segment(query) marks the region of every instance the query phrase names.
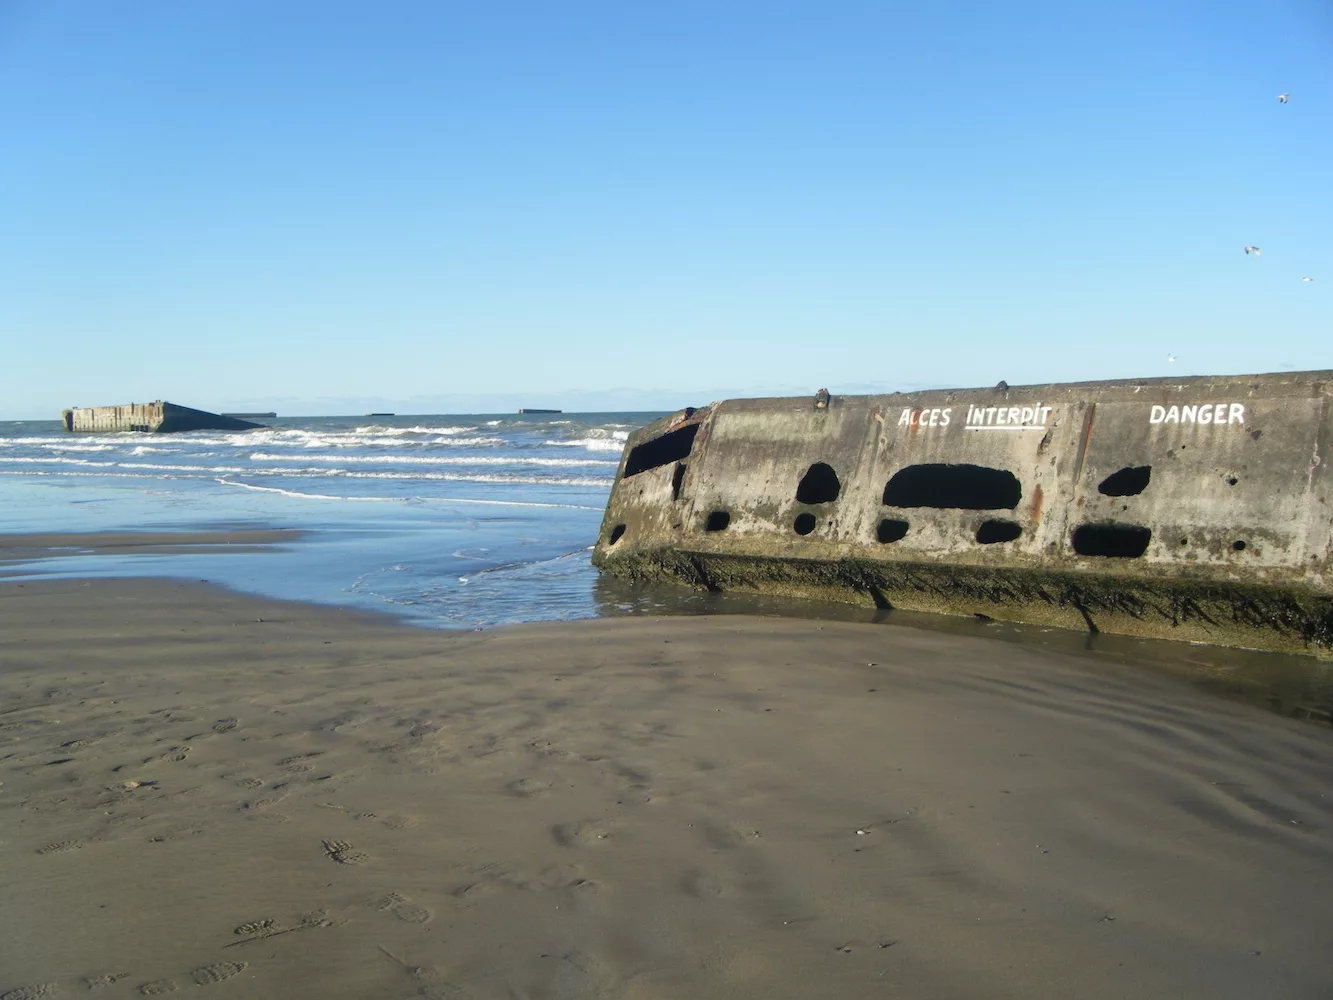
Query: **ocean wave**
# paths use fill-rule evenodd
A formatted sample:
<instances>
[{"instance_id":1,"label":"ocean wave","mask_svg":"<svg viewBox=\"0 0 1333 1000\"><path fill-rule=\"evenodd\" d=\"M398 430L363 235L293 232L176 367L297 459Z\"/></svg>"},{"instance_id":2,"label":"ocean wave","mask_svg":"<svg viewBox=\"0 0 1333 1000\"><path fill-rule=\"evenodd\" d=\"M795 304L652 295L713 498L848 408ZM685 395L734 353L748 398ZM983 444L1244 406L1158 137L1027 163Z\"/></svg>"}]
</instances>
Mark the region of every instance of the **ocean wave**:
<instances>
[{"instance_id":1,"label":"ocean wave","mask_svg":"<svg viewBox=\"0 0 1333 1000\"><path fill-rule=\"evenodd\" d=\"M617 462L601 459L577 459L527 457L461 456L347 455L321 455L301 454L299 460L309 462L411 465L528 465L558 467L580 467L593 465L616 466ZM288 461L296 456L288 454L275 454L263 452L254 452L249 457L253 462Z\"/></svg>"},{"instance_id":2,"label":"ocean wave","mask_svg":"<svg viewBox=\"0 0 1333 1000\"><path fill-rule=\"evenodd\" d=\"M465 428L439 429L429 437L411 437L390 428L379 429L374 433L362 433L373 428L359 428L354 431L285 429L268 429L207 436L192 436L187 439L190 444L231 446L240 448L260 446L301 448L305 449L375 447L398 448L417 448L435 446L463 447L505 445L504 439L490 436L460 437L461 432L478 430L475 426Z\"/></svg>"},{"instance_id":3,"label":"ocean wave","mask_svg":"<svg viewBox=\"0 0 1333 1000\"><path fill-rule=\"evenodd\" d=\"M371 434L393 436L420 435L431 435L452 436L478 430L477 425L461 426L444 426L436 427L416 426L405 428L399 428L382 425L367 425L354 428L353 433L360 434ZM499 421L489 422L488 426L495 426Z\"/></svg>"},{"instance_id":4,"label":"ocean wave","mask_svg":"<svg viewBox=\"0 0 1333 1000\"><path fill-rule=\"evenodd\" d=\"M600 512L602 508L583 505L487 499L436 497L366 497L314 494L237 482L225 479L217 479L221 485L236 487L255 491L275 493L295 498L334 501L363 502L422 502L515 507L570 509Z\"/></svg>"},{"instance_id":5,"label":"ocean wave","mask_svg":"<svg viewBox=\"0 0 1333 1000\"><path fill-rule=\"evenodd\" d=\"M618 452L623 450L625 438L590 437L570 440L547 440L542 443L547 446L572 447L582 447L592 451L611 451Z\"/></svg>"},{"instance_id":6,"label":"ocean wave","mask_svg":"<svg viewBox=\"0 0 1333 1000\"><path fill-rule=\"evenodd\" d=\"M367 471L325 466L303 467L252 467L232 465L196 465L150 462L107 461L101 462L84 459L52 457L20 457L0 456L0 464L73 466L108 470L117 469L165 473L183 473L188 475L168 478L215 478L220 475L239 475L259 477L384 479L402 481L439 481L556 486L585 486L609 488L613 481L611 476L566 476L506 473L410 471ZM47 474L57 474L56 469Z\"/></svg>"},{"instance_id":7,"label":"ocean wave","mask_svg":"<svg viewBox=\"0 0 1333 1000\"><path fill-rule=\"evenodd\" d=\"M66 444L71 447L79 447L91 445L108 446L122 445L130 439L142 439L144 435L139 432L124 432L109 434L81 434L74 438L62 432L54 435L15 437L0 437L0 447L28 445L46 446Z\"/></svg>"},{"instance_id":8,"label":"ocean wave","mask_svg":"<svg viewBox=\"0 0 1333 1000\"><path fill-rule=\"evenodd\" d=\"M93 467L112 467L116 465L116 461L95 461L88 459L70 458L52 455L45 456L0 456L0 463L12 464L73 465Z\"/></svg>"},{"instance_id":9,"label":"ocean wave","mask_svg":"<svg viewBox=\"0 0 1333 1000\"><path fill-rule=\"evenodd\" d=\"M548 476L525 476L509 474L461 473L419 473L365 472L346 470L329 470L332 476L338 478L395 480L402 481L432 481L554 486L589 486L609 489L614 481L614 477L572 476L568 477Z\"/></svg>"}]
</instances>

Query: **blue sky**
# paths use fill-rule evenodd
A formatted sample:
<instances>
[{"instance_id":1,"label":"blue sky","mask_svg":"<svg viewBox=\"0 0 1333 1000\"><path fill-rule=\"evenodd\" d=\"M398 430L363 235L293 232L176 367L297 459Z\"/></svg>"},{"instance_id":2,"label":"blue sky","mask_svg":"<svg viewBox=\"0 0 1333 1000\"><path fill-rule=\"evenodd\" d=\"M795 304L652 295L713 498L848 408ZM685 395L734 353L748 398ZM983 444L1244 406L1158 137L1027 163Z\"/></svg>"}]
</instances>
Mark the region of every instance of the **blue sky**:
<instances>
[{"instance_id":1,"label":"blue sky","mask_svg":"<svg viewBox=\"0 0 1333 1000\"><path fill-rule=\"evenodd\" d=\"M858 3L596 3L295 0L0 0L0 418L55 417L61 407L161 398L211 409L275 409L286 414L498 410L529 406L668 408L734 395L903 388L1333 367L1333 5L1324 0Z\"/></svg>"}]
</instances>

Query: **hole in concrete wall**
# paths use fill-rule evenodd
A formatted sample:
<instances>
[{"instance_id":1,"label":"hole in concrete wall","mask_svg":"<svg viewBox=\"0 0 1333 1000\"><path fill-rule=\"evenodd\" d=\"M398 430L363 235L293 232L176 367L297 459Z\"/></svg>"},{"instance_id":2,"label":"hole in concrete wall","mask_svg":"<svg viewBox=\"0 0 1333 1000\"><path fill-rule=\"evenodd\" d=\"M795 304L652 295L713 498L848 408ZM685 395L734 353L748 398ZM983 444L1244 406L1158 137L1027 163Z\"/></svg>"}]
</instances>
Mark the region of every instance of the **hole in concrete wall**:
<instances>
[{"instance_id":1,"label":"hole in concrete wall","mask_svg":"<svg viewBox=\"0 0 1333 1000\"><path fill-rule=\"evenodd\" d=\"M900 507L922 507L985 510L1015 508L1022 496L1022 488L1017 478L1009 471L965 464L920 464L906 467L895 474L886 484L882 504Z\"/></svg>"},{"instance_id":2,"label":"hole in concrete wall","mask_svg":"<svg viewBox=\"0 0 1333 1000\"><path fill-rule=\"evenodd\" d=\"M708 514L705 524L705 530L709 532L713 532L725 530L729 526L730 518L729 512L724 510L714 510Z\"/></svg>"},{"instance_id":3,"label":"hole in concrete wall","mask_svg":"<svg viewBox=\"0 0 1333 1000\"><path fill-rule=\"evenodd\" d=\"M1016 522L1004 520L987 520L981 524L976 533L976 541L981 544L991 544L1012 541L1020 537L1022 530L1021 526Z\"/></svg>"},{"instance_id":4,"label":"hole in concrete wall","mask_svg":"<svg viewBox=\"0 0 1333 1000\"><path fill-rule=\"evenodd\" d=\"M1235 486L1238 482L1238 478L1234 476L1229 476L1231 477L1227 477L1226 481L1229 486Z\"/></svg>"},{"instance_id":5,"label":"hole in concrete wall","mask_svg":"<svg viewBox=\"0 0 1333 1000\"><path fill-rule=\"evenodd\" d=\"M626 525L622 523L623 524L618 524L613 528L609 538L609 545L615 545L625 533Z\"/></svg>"},{"instance_id":6,"label":"hole in concrete wall","mask_svg":"<svg viewBox=\"0 0 1333 1000\"><path fill-rule=\"evenodd\" d=\"M816 525L816 519L814 515L807 512L799 514L795 519L793 526L796 533L803 536L811 533L814 529Z\"/></svg>"},{"instance_id":7,"label":"hole in concrete wall","mask_svg":"<svg viewBox=\"0 0 1333 1000\"><path fill-rule=\"evenodd\" d=\"M1072 544L1077 554L1087 556L1134 558L1142 556L1147 548L1152 534L1151 529L1141 526L1117 524L1084 524L1075 529L1072 538Z\"/></svg>"},{"instance_id":8,"label":"hole in concrete wall","mask_svg":"<svg viewBox=\"0 0 1333 1000\"><path fill-rule=\"evenodd\" d=\"M899 519L881 519L878 524L876 533L877 541L884 544L895 542L905 537L909 529L909 522Z\"/></svg>"},{"instance_id":9,"label":"hole in concrete wall","mask_svg":"<svg viewBox=\"0 0 1333 1000\"><path fill-rule=\"evenodd\" d=\"M700 424L695 423L678 429L636 446L631 450L626 465L624 475L628 477L675 462L685 460L689 455Z\"/></svg>"},{"instance_id":10,"label":"hole in concrete wall","mask_svg":"<svg viewBox=\"0 0 1333 1000\"><path fill-rule=\"evenodd\" d=\"M1232 543L1232 550L1238 552L1242 551L1247 547L1247 543L1243 540L1237 540Z\"/></svg>"},{"instance_id":11,"label":"hole in concrete wall","mask_svg":"<svg viewBox=\"0 0 1333 1000\"><path fill-rule=\"evenodd\" d=\"M1105 478L1098 486L1098 491L1104 495L1118 497L1137 495L1143 492L1149 484L1151 473L1151 466L1140 466L1123 468Z\"/></svg>"},{"instance_id":12,"label":"hole in concrete wall","mask_svg":"<svg viewBox=\"0 0 1333 1000\"><path fill-rule=\"evenodd\" d=\"M679 462L673 474L672 485L672 500L676 501L680 499L684 476L686 470L686 466L684 462Z\"/></svg>"},{"instance_id":13,"label":"hole in concrete wall","mask_svg":"<svg viewBox=\"0 0 1333 1000\"><path fill-rule=\"evenodd\" d=\"M836 501L840 493L841 485L834 469L825 463L819 462L812 465L803 476L797 488L796 499L799 503L816 504Z\"/></svg>"}]
</instances>

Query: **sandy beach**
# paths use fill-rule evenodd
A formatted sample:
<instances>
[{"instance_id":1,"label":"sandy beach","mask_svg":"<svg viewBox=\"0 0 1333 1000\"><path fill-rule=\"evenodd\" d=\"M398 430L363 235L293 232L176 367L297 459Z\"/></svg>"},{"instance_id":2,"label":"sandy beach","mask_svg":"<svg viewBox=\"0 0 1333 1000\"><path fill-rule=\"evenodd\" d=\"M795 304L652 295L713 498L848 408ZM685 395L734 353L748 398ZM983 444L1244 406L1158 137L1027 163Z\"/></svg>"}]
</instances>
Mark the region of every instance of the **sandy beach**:
<instances>
[{"instance_id":1,"label":"sandy beach","mask_svg":"<svg viewBox=\"0 0 1333 1000\"><path fill-rule=\"evenodd\" d=\"M145 579L0 583L0 997L160 995L322 998L1128 998L1329 998L1333 989L1333 731L1199 693L1178 679L1003 642L882 625L737 617L604 619L464 633L433 632L361 612L256 599L199 584Z\"/></svg>"}]
</instances>

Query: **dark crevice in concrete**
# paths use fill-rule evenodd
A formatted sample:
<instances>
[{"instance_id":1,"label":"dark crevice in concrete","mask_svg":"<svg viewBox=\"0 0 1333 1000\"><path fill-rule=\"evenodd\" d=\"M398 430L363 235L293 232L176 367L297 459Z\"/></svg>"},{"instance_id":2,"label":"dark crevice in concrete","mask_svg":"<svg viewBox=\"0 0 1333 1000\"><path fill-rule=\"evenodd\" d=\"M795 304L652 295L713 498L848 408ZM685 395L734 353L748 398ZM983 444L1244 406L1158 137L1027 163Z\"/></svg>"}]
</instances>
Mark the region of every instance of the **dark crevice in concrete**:
<instances>
[{"instance_id":1,"label":"dark crevice in concrete","mask_svg":"<svg viewBox=\"0 0 1333 1000\"><path fill-rule=\"evenodd\" d=\"M1022 535L1022 526L1015 522L1004 520L987 520L980 525L975 536L978 543L985 545L1014 541Z\"/></svg>"},{"instance_id":2,"label":"dark crevice in concrete","mask_svg":"<svg viewBox=\"0 0 1333 1000\"><path fill-rule=\"evenodd\" d=\"M981 510L1014 509L1022 498L1022 488L1018 479L1009 471L968 464L921 464L904 467L886 483L882 501L885 506Z\"/></svg>"},{"instance_id":3,"label":"dark crevice in concrete","mask_svg":"<svg viewBox=\"0 0 1333 1000\"><path fill-rule=\"evenodd\" d=\"M803 536L810 534L816 526L816 519L814 515L807 512L797 515L793 524L793 528L796 534Z\"/></svg>"},{"instance_id":4,"label":"dark crevice in concrete","mask_svg":"<svg viewBox=\"0 0 1333 1000\"><path fill-rule=\"evenodd\" d=\"M1151 529L1136 525L1106 523L1108 524L1084 524L1076 528L1072 537L1072 545L1077 555L1116 558L1139 558L1146 552L1152 536Z\"/></svg>"},{"instance_id":5,"label":"dark crevice in concrete","mask_svg":"<svg viewBox=\"0 0 1333 1000\"><path fill-rule=\"evenodd\" d=\"M812 464L800 481L796 493L796 500L801 503L810 504L830 503L837 500L841 490L841 483L834 469L826 463L820 462Z\"/></svg>"},{"instance_id":6,"label":"dark crevice in concrete","mask_svg":"<svg viewBox=\"0 0 1333 1000\"><path fill-rule=\"evenodd\" d=\"M673 473L672 484L672 500L677 501L680 499L682 490L683 482L686 470L686 464L679 461Z\"/></svg>"},{"instance_id":7,"label":"dark crevice in concrete","mask_svg":"<svg viewBox=\"0 0 1333 1000\"><path fill-rule=\"evenodd\" d=\"M686 459L690 453L700 424L696 423L688 425L636 446L630 451L624 473L626 477Z\"/></svg>"},{"instance_id":8,"label":"dark crevice in concrete","mask_svg":"<svg viewBox=\"0 0 1333 1000\"><path fill-rule=\"evenodd\" d=\"M716 532L725 530L729 526L730 520L730 513L725 510L714 510L709 513L705 522L705 531L710 532Z\"/></svg>"},{"instance_id":9,"label":"dark crevice in concrete","mask_svg":"<svg viewBox=\"0 0 1333 1000\"><path fill-rule=\"evenodd\" d=\"M876 536L878 542L886 544L898 541L905 537L910 527L909 522L899 519L884 518L880 520L877 526Z\"/></svg>"},{"instance_id":10,"label":"dark crevice in concrete","mask_svg":"<svg viewBox=\"0 0 1333 1000\"><path fill-rule=\"evenodd\" d=\"M1106 477L1098 486L1098 490L1101 494L1114 497L1133 496L1143 492L1149 484L1151 476L1151 466L1125 467Z\"/></svg>"}]
</instances>

